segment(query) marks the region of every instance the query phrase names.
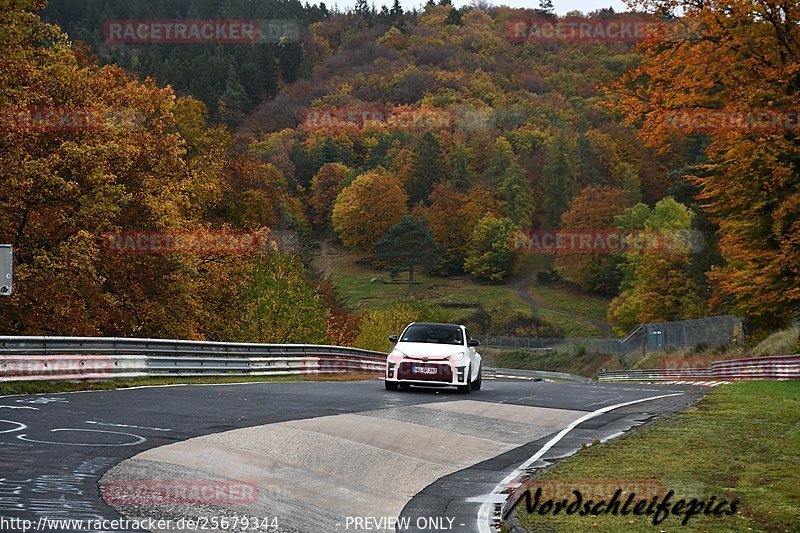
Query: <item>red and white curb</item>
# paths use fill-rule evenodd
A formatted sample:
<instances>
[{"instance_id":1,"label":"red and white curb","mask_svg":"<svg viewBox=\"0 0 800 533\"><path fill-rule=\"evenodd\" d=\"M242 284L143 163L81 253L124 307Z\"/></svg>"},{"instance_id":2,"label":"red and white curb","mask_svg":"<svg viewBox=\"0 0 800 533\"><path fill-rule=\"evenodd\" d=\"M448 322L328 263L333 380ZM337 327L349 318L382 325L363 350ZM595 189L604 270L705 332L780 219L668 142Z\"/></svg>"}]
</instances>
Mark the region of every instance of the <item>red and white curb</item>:
<instances>
[{"instance_id":1,"label":"red and white curb","mask_svg":"<svg viewBox=\"0 0 800 533\"><path fill-rule=\"evenodd\" d=\"M650 383L657 384L680 385L693 385L702 386L715 387L719 385L724 385L732 383L728 381L659 381Z\"/></svg>"},{"instance_id":2,"label":"red and white curb","mask_svg":"<svg viewBox=\"0 0 800 533\"><path fill-rule=\"evenodd\" d=\"M495 379L499 378L510 379L516 379L529 381L555 382L549 379L543 378L539 378L528 376L524 376L505 374L494 374L491 378L487 377L486 379Z\"/></svg>"}]
</instances>

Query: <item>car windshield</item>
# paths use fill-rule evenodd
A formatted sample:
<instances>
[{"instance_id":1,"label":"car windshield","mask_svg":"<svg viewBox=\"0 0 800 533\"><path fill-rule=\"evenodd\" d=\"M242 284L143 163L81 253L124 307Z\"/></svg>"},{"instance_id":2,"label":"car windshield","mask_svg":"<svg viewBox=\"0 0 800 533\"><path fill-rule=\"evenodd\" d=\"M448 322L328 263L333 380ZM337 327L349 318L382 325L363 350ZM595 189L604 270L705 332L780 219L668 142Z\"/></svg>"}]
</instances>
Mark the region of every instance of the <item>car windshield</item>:
<instances>
[{"instance_id":1,"label":"car windshield","mask_svg":"<svg viewBox=\"0 0 800 533\"><path fill-rule=\"evenodd\" d=\"M411 325L405 331L401 339L402 342L412 342L457 345L463 345L463 334L461 330L458 326L437 325Z\"/></svg>"}]
</instances>

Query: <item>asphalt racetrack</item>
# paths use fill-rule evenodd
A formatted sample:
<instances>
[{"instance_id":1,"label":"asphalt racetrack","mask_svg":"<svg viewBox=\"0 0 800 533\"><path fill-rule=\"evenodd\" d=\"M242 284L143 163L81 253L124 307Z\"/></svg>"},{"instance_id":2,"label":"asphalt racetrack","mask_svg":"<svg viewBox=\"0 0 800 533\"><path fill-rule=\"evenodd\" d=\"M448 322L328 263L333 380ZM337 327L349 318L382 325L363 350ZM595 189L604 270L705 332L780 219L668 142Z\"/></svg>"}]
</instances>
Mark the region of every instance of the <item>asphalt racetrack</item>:
<instances>
[{"instance_id":1,"label":"asphalt racetrack","mask_svg":"<svg viewBox=\"0 0 800 533\"><path fill-rule=\"evenodd\" d=\"M583 444L612 438L631 428L694 403L702 394L702 388L678 385L567 383L484 381L483 390L464 395L452 390L385 391L381 380L350 382L303 382L173 386L0 398L0 528L3 532L36 531L298 531L310 533L356 531L481 531L481 509L486 509L494 489L562 430L592 412L636 400L667 396L610 410L579 424L542 455L540 463L574 453ZM139 520L134 527L114 519ZM67 519L84 520L79 524L53 521Z\"/></svg>"}]
</instances>

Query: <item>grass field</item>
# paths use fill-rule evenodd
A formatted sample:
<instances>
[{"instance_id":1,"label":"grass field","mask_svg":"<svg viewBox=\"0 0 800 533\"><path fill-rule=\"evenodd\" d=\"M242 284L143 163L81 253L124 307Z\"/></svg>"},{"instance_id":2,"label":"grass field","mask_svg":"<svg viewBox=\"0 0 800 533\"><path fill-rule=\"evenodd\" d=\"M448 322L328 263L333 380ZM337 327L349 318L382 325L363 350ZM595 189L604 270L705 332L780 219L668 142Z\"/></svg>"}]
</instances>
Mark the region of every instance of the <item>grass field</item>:
<instances>
[{"instance_id":1,"label":"grass field","mask_svg":"<svg viewBox=\"0 0 800 533\"><path fill-rule=\"evenodd\" d=\"M530 286L530 293L536 299L549 306L556 307L566 312L575 313L595 319L605 321L610 300L601 296L591 295L569 288L561 284L546 285L540 284Z\"/></svg>"},{"instance_id":2,"label":"grass field","mask_svg":"<svg viewBox=\"0 0 800 533\"><path fill-rule=\"evenodd\" d=\"M612 356L576 352L546 353L534 351L518 350L496 350L487 348L480 351L486 361L487 366L505 368L565 372L595 378L598 371L602 368L609 370L620 370L619 358Z\"/></svg>"},{"instance_id":3,"label":"grass field","mask_svg":"<svg viewBox=\"0 0 800 533\"><path fill-rule=\"evenodd\" d=\"M578 338L609 337L611 333L606 323L610 298L584 292L558 281L547 283L539 281L537 274L551 272L553 267L553 256L532 254L524 256L516 279L526 280L519 285L535 303L539 316L563 329L565 337ZM597 323L602 323L606 328Z\"/></svg>"},{"instance_id":4,"label":"grass field","mask_svg":"<svg viewBox=\"0 0 800 533\"><path fill-rule=\"evenodd\" d=\"M560 311L548 309L541 309L537 311L539 316L551 323L563 329L565 338L601 338L606 337L601 328L585 320L581 317L565 311Z\"/></svg>"},{"instance_id":5,"label":"grass field","mask_svg":"<svg viewBox=\"0 0 800 533\"><path fill-rule=\"evenodd\" d=\"M516 509L525 531L671 531L681 529L697 531L795 531L800 521L800 381L749 381L715 388L695 407L605 444L592 446L563 461L540 476L544 487L593 483L607 480L635 486L654 479L662 491L675 490L674 502L680 499L708 500L714 495L717 502L739 500L737 512L730 516L699 515L691 518L687 527L681 526L681 518L672 515L658 526L653 525L652 516L576 515L528 514L523 503Z\"/></svg>"},{"instance_id":6,"label":"grass field","mask_svg":"<svg viewBox=\"0 0 800 533\"><path fill-rule=\"evenodd\" d=\"M560 284L542 285L535 281L536 272L548 269L551 259L535 256L525 257L520 273L506 284L478 283L465 276L438 277L415 273L414 296L428 300L442 309L448 321L463 322L481 306L487 309L502 307L507 310L536 315L560 327L568 337L602 337L604 331L591 320L605 321L608 299L585 294ZM330 276L339 294L349 309L354 312L389 306L408 294L407 274L402 274L399 279L393 280L386 271L376 269L367 263L368 256L358 257L330 241L324 241L317 262L319 268ZM519 288L512 285L521 279L530 281L522 286L523 292L528 291L530 298L520 297ZM531 305L531 298L543 306Z\"/></svg>"},{"instance_id":7,"label":"grass field","mask_svg":"<svg viewBox=\"0 0 800 533\"><path fill-rule=\"evenodd\" d=\"M351 310L356 311L377 307L389 306L408 294L407 275L403 275L397 280L392 280L387 272L357 263L345 257L335 263L332 273L332 279L339 294ZM450 309L471 310L481 304L489 306L506 305L514 309L525 310L529 308L514 293L510 287L503 285L479 284L471 281L465 276L442 278L415 273L414 296L428 298L434 303Z\"/></svg>"}]
</instances>

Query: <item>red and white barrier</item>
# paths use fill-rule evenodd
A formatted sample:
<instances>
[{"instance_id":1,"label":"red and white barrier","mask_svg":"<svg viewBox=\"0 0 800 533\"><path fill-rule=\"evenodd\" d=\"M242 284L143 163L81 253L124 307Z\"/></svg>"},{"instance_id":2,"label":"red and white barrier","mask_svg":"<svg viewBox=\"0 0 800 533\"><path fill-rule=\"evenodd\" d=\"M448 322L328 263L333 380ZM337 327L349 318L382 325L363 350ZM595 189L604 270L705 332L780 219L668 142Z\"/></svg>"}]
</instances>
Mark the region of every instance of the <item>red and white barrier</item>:
<instances>
[{"instance_id":1,"label":"red and white barrier","mask_svg":"<svg viewBox=\"0 0 800 533\"><path fill-rule=\"evenodd\" d=\"M137 377L146 376L146 356L133 356L77 355L13 355L0 357L0 381L61 380L92 379L106 379L114 377Z\"/></svg>"},{"instance_id":2,"label":"red and white barrier","mask_svg":"<svg viewBox=\"0 0 800 533\"><path fill-rule=\"evenodd\" d=\"M800 379L800 354L796 355L768 356L743 359L715 361L712 365L711 369L714 378L734 380L742 380L747 379L756 380L760 379L783 380Z\"/></svg>"},{"instance_id":3,"label":"red and white barrier","mask_svg":"<svg viewBox=\"0 0 800 533\"><path fill-rule=\"evenodd\" d=\"M726 381L739 380L789 380L800 379L800 354L794 355L768 356L714 361L708 368L666 368L646 370L617 371L603 372L599 374L599 381L671 381L682 380L688 382Z\"/></svg>"},{"instance_id":4,"label":"red and white barrier","mask_svg":"<svg viewBox=\"0 0 800 533\"><path fill-rule=\"evenodd\" d=\"M351 372L358 373L382 375L385 372L386 358L374 357L339 355L326 355L324 356L303 358L301 369L301 374L314 374L347 373Z\"/></svg>"}]
</instances>

